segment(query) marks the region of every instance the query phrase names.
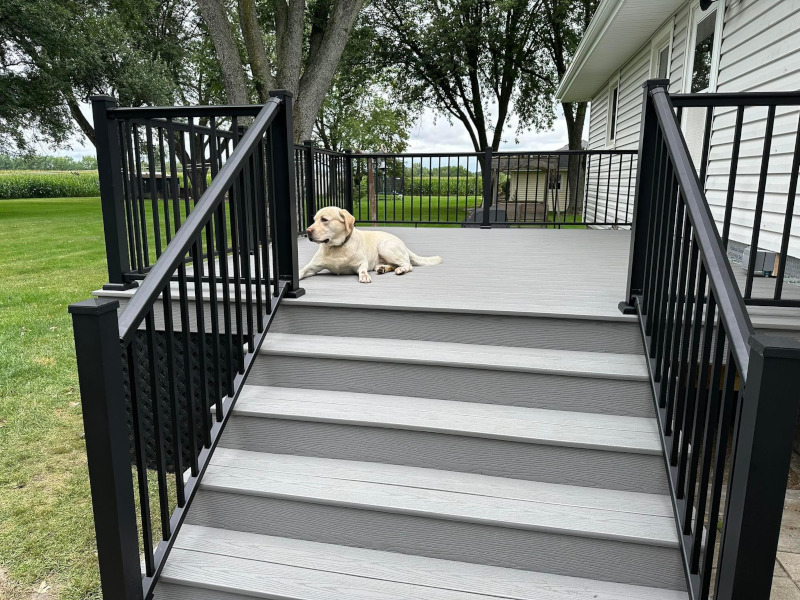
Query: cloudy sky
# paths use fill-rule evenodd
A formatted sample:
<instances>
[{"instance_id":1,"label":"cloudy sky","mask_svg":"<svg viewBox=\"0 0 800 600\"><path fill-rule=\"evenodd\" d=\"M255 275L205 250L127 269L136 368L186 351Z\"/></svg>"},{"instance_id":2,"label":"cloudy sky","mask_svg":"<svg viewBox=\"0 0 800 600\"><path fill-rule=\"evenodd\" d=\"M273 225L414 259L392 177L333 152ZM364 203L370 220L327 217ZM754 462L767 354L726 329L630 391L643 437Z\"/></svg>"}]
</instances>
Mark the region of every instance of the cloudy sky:
<instances>
[{"instance_id":1,"label":"cloudy sky","mask_svg":"<svg viewBox=\"0 0 800 600\"><path fill-rule=\"evenodd\" d=\"M435 152L439 153L472 151L472 145L466 130L462 124L456 121L451 125L447 119L426 108L410 132L409 152ZM501 150L553 150L564 146L567 142L566 126L559 108L559 115L552 131L540 132L526 131L521 134L515 134L516 123L512 116L507 126L505 140L501 146ZM38 149L41 154L54 154L79 157L87 154L94 155L94 148L79 135L75 135L71 147L55 151L45 147ZM90 108L88 104L81 108L91 122L92 117Z\"/></svg>"}]
</instances>

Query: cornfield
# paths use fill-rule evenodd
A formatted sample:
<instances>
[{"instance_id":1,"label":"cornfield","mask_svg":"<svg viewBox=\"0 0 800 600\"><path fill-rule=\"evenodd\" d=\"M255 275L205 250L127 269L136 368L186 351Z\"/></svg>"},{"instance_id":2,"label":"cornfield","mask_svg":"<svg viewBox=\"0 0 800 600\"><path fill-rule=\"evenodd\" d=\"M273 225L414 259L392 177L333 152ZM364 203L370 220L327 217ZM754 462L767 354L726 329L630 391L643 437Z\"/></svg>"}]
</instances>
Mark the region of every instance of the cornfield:
<instances>
[{"instance_id":1,"label":"cornfield","mask_svg":"<svg viewBox=\"0 0 800 600\"><path fill-rule=\"evenodd\" d=\"M88 197L99 196L99 183L97 171L26 171L0 171L0 199L48 198L63 197Z\"/></svg>"}]
</instances>

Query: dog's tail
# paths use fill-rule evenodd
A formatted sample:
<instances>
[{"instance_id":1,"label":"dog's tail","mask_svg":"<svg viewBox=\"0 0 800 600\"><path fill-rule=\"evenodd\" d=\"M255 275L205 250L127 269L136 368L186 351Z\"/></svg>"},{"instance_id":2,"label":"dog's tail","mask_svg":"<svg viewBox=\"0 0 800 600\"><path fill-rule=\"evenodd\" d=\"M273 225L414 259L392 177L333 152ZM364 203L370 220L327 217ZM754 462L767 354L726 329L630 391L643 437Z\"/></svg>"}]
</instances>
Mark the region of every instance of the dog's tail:
<instances>
[{"instance_id":1,"label":"dog's tail","mask_svg":"<svg viewBox=\"0 0 800 600\"><path fill-rule=\"evenodd\" d=\"M423 266L440 264L442 261L442 257L438 256L426 257L422 257L417 255L409 250L409 255L412 266Z\"/></svg>"}]
</instances>

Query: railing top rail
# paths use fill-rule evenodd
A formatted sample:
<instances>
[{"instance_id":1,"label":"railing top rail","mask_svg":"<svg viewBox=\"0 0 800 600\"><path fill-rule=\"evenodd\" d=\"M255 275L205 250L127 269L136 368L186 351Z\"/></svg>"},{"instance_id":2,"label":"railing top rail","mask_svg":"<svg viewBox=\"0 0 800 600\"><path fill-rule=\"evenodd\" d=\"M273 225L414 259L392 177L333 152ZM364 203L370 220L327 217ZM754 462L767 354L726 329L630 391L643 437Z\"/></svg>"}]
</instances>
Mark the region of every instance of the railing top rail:
<instances>
[{"instance_id":1,"label":"railing top rail","mask_svg":"<svg viewBox=\"0 0 800 600\"><path fill-rule=\"evenodd\" d=\"M222 167L182 226L156 262L122 313L119 318L119 334L121 339L127 342L144 318L159 295L194 243L198 234L223 200L234 179L244 167L246 159L261 140L264 133L277 115L282 99L273 97L263 105L253 124L249 127L230 157Z\"/></svg>"},{"instance_id":2,"label":"railing top rail","mask_svg":"<svg viewBox=\"0 0 800 600\"><path fill-rule=\"evenodd\" d=\"M110 109L109 114L119 119L142 118L153 118L224 117L242 116L251 117L256 117L269 102L263 105L218 105L170 106L122 107Z\"/></svg>"},{"instance_id":3,"label":"railing top rail","mask_svg":"<svg viewBox=\"0 0 800 600\"><path fill-rule=\"evenodd\" d=\"M509 151L492 151L492 157L514 157L527 155L536 156L585 155L636 155L639 150L617 149L608 149L604 150L531 150ZM485 157L485 152L429 152L395 153L354 152L352 156L356 158L410 158L449 157L453 158L462 157L476 157L481 158ZM315 148L315 152L321 150Z\"/></svg>"},{"instance_id":4,"label":"railing top rail","mask_svg":"<svg viewBox=\"0 0 800 600\"><path fill-rule=\"evenodd\" d=\"M735 93L712 93L674 94L670 95L673 105L681 107L727 107L750 106L792 106L800 104L800 90L785 92L757 92Z\"/></svg>"},{"instance_id":5,"label":"railing top rail","mask_svg":"<svg viewBox=\"0 0 800 600\"><path fill-rule=\"evenodd\" d=\"M650 94L667 149L672 160L677 181L684 194L686 209L694 229L694 238L700 249L723 323L726 329L732 352L743 378L747 375L749 361L749 341L754 329L735 279L729 262L723 250L723 245L708 205L704 198L688 149L677 122L670 97L664 88L656 87Z\"/></svg>"}]
</instances>

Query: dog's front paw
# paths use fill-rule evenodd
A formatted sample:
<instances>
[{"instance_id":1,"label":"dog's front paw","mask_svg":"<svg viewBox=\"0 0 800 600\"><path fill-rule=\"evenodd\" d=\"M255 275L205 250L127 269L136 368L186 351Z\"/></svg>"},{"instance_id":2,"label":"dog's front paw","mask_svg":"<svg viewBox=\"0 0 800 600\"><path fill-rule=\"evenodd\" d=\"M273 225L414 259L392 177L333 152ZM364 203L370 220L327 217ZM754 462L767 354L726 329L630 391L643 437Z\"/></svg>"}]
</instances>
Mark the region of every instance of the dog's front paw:
<instances>
[{"instance_id":1,"label":"dog's front paw","mask_svg":"<svg viewBox=\"0 0 800 600\"><path fill-rule=\"evenodd\" d=\"M371 283L371 278L368 273L364 271L359 273L359 282L362 283Z\"/></svg>"}]
</instances>

